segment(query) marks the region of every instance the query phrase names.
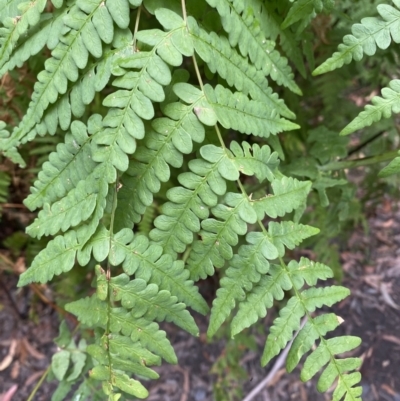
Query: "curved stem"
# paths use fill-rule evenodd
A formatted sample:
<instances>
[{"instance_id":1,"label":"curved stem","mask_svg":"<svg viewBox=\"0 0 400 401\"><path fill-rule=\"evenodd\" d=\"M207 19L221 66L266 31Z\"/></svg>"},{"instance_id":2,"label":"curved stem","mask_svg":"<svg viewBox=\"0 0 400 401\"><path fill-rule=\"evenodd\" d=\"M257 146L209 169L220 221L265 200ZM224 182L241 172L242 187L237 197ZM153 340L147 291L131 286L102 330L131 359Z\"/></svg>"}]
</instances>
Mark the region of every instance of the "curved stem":
<instances>
[{"instance_id":1,"label":"curved stem","mask_svg":"<svg viewBox=\"0 0 400 401\"><path fill-rule=\"evenodd\" d=\"M32 401L36 393L49 373L51 368L51 365L49 365L45 372L44 372L36 385L30 394L27 400L28 401Z\"/></svg>"}]
</instances>

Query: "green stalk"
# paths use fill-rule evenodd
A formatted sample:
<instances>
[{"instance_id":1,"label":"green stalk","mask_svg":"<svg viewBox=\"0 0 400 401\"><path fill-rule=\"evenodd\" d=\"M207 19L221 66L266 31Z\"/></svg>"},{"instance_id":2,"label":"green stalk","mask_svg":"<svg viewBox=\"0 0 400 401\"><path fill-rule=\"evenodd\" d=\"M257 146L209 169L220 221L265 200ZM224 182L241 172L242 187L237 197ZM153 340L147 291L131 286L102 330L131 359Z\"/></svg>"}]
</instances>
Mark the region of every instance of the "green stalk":
<instances>
[{"instance_id":1,"label":"green stalk","mask_svg":"<svg viewBox=\"0 0 400 401\"><path fill-rule=\"evenodd\" d=\"M386 161L389 161L399 155L398 151L396 150L379 155L375 156L358 159L353 160L332 162L322 166L317 167L320 171L324 171L341 170L354 168L371 165Z\"/></svg>"}]
</instances>

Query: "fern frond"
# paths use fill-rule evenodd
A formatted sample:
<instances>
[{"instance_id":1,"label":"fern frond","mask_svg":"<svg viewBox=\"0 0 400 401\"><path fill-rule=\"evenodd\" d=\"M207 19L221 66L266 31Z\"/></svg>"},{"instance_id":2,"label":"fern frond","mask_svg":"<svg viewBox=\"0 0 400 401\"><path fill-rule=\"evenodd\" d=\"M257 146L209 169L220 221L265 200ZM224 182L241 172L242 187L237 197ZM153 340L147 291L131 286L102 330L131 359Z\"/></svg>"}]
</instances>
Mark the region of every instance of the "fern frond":
<instances>
[{"instance_id":1,"label":"fern frond","mask_svg":"<svg viewBox=\"0 0 400 401\"><path fill-rule=\"evenodd\" d=\"M110 328L111 332L116 333L122 332L122 334L130 336L133 342L140 341L140 343L151 351L160 356L169 363L176 364L177 360L174 350L167 338L165 331L159 330L159 325L144 318L132 319L132 315L125 308L113 308L110 318Z\"/></svg>"},{"instance_id":2,"label":"fern frond","mask_svg":"<svg viewBox=\"0 0 400 401\"><path fill-rule=\"evenodd\" d=\"M278 265L271 264L267 275L261 277L261 279L247 295L245 300L239 303L239 309L231 324L231 334L233 336L255 323L258 319L266 316L268 310L273 304L273 299L282 300L284 296L284 291L290 290L293 286L296 288L302 288L305 280L309 286L314 286L318 280L324 280L333 276L332 270L328 267L320 263L315 263L305 258L301 258L299 263L292 260L288 265L287 271Z\"/></svg>"},{"instance_id":3,"label":"fern frond","mask_svg":"<svg viewBox=\"0 0 400 401\"><path fill-rule=\"evenodd\" d=\"M71 303L66 306L67 310L77 315L79 320L92 326L103 328L109 325L112 329L112 334L103 334L100 339L101 346L96 344L89 345L87 348L88 353L97 361L97 365L90 371L90 377L96 380L104 381L103 390L107 395L111 395L114 391L114 386L129 394L139 398L147 398L148 392L140 382L127 376L124 371L140 374L149 377L153 377L158 376L145 366L148 364L159 364L159 358L154 354L143 348L143 345L128 337L124 334L123 336L116 334L123 329L118 324L118 312L122 311L122 315L126 310L114 308L112 310L107 303L99 300L95 296ZM137 327L133 318L131 324ZM124 328L124 332L129 332L129 328ZM128 353L122 353L125 347ZM116 316L117 322L113 321Z\"/></svg>"},{"instance_id":4,"label":"fern frond","mask_svg":"<svg viewBox=\"0 0 400 401\"><path fill-rule=\"evenodd\" d=\"M290 9L288 14L282 24L282 29L285 29L297 22L303 20L300 25L304 25L308 24L309 20L317 14L315 13L320 13L325 10L330 11L334 8L335 4L335 0L295 0L294 3Z\"/></svg>"},{"instance_id":5,"label":"fern frond","mask_svg":"<svg viewBox=\"0 0 400 401\"><path fill-rule=\"evenodd\" d=\"M9 17L3 18L3 14L1 14L3 27L0 28L0 70L8 60L19 38L26 33L29 28L39 23L41 14L47 4L47 0L38 0L34 2L21 3L18 7L20 9L20 13L14 17ZM9 8L4 11L12 13L12 9Z\"/></svg>"},{"instance_id":6,"label":"fern frond","mask_svg":"<svg viewBox=\"0 0 400 401\"><path fill-rule=\"evenodd\" d=\"M70 227L74 227L91 217L96 206L98 196L105 198L108 191L108 186L106 182L99 181L99 177L96 170L85 180L79 181L78 185L69 192L67 196L63 198L59 201L50 205L46 203L43 209L33 223L27 227L27 233L33 237L41 238L42 235L54 235L59 231L66 232Z\"/></svg>"},{"instance_id":7,"label":"fern frond","mask_svg":"<svg viewBox=\"0 0 400 401\"><path fill-rule=\"evenodd\" d=\"M24 201L25 205L31 210L41 207L44 203L52 203L57 200L62 198L70 191L77 186L80 181L85 180L88 175L94 170L97 163L93 162L91 154L90 135L94 135L98 132L97 128L99 124L94 121L100 117L99 115L92 117L88 124L89 132L83 123L76 121L71 124L71 132L66 134L65 139L65 144L58 144L57 151L50 154L49 161L44 163L43 168L38 177L38 179L31 188L31 193Z\"/></svg>"},{"instance_id":8,"label":"fern frond","mask_svg":"<svg viewBox=\"0 0 400 401\"><path fill-rule=\"evenodd\" d=\"M283 244L278 237L274 236L278 230L274 228L280 223L270 223L268 234L265 230L263 233L253 232L247 234L246 239L250 245L242 245L239 249L238 255L234 256L226 272L226 276L220 282L221 287L218 291L212 307L208 335L212 336L226 319L229 315L235 306L237 301L243 301L245 298L245 291L251 291L254 283L260 282L261 275L265 275L269 269L269 261L276 259L278 256L282 257L284 252ZM291 230L291 234L284 228L287 234L292 235L292 239L294 243L290 241L283 243L289 249L293 249L295 244L297 245L304 239L316 233L312 227L303 226L299 226ZM264 280L263 285L267 285L270 289L271 280ZM253 298L259 299L259 291L255 288L256 297ZM269 297L265 300L272 303L272 298ZM295 224L290 222L283 222L282 226L288 226L284 223ZM287 283L287 279L282 282ZM260 310L257 307L255 311ZM264 308L264 317L266 313Z\"/></svg>"},{"instance_id":9,"label":"fern frond","mask_svg":"<svg viewBox=\"0 0 400 401\"><path fill-rule=\"evenodd\" d=\"M319 233L319 229L310 226L299 224L294 223L289 221L285 221L280 223L274 222L269 223L268 228L268 232L271 238L273 243L278 250L279 256L283 257L285 252L284 247L292 250L303 240L311 236L315 235Z\"/></svg>"},{"instance_id":10,"label":"fern frond","mask_svg":"<svg viewBox=\"0 0 400 401\"><path fill-rule=\"evenodd\" d=\"M313 312L316 308L325 305L331 306L349 296L349 290L343 287L335 286L322 288L311 288L300 293L290 298L286 306L279 313L280 317L274 320L274 323L270 330L265 346L261 361L264 366L285 347L287 343L292 337L294 331L300 329L300 319L307 313Z\"/></svg>"},{"instance_id":11,"label":"fern frond","mask_svg":"<svg viewBox=\"0 0 400 401\"><path fill-rule=\"evenodd\" d=\"M382 89L382 97L376 96L371 99L372 105L366 105L364 110L340 132L340 135L348 135L356 131L372 124L375 122L379 121L383 118L389 118L394 113L400 113L400 80L391 80L388 87ZM399 17L400 19L400 12Z\"/></svg>"},{"instance_id":12,"label":"fern frond","mask_svg":"<svg viewBox=\"0 0 400 401\"><path fill-rule=\"evenodd\" d=\"M361 376L359 372L345 373L360 368L361 362L361 358L354 358L336 359L335 355L352 350L360 344L360 340L358 337L348 336L339 337L323 340L326 333L335 329L343 320L334 314L327 314L311 318L311 316L307 322L297 335L288 354L286 365L288 372L292 371L298 364L303 356L311 350L317 340L320 340L320 344L306 359L301 374L301 379L304 381L310 380L319 370L324 369L317 383L317 389L322 392L327 391L333 384L336 379L339 378L336 388L333 394L333 400L341 400L344 395L346 399L355 401L361 400L362 386L352 387L360 382Z\"/></svg>"},{"instance_id":13,"label":"fern frond","mask_svg":"<svg viewBox=\"0 0 400 401\"><path fill-rule=\"evenodd\" d=\"M0 0L0 22L3 23L3 20L7 18L12 18L20 14L20 11L18 7L20 3L24 2L24 0Z\"/></svg>"},{"instance_id":14,"label":"fern frond","mask_svg":"<svg viewBox=\"0 0 400 401\"><path fill-rule=\"evenodd\" d=\"M361 23L352 25L352 34L346 35L343 39L343 44L340 44L337 51L327 60L314 71L312 75L317 75L325 73L341 67L345 64L349 64L353 59L357 61L361 60L364 54L371 56L375 54L378 48L385 49L389 46L392 40L396 43L400 43L400 2L396 0L394 2L397 8L387 4L381 4L377 6L378 13L380 14L380 18L376 17L372 17L362 18Z\"/></svg>"},{"instance_id":15,"label":"fern frond","mask_svg":"<svg viewBox=\"0 0 400 401\"><path fill-rule=\"evenodd\" d=\"M272 181L271 186L273 190L273 194L268 194L264 197L253 201L252 204L259 220L263 219L265 215L274 218L283 216L287 213L289 213L304 204L307 196L310 191L312 183L309 181L299 181L291 177L284 177Z\"/></svg>"},{"instance_id":16,"label":"fern frond","mask_svg":"<svg viewBox=\"0 0 400 401\"><path fill-rule=\"evenodd\" d=\"M79 71L87 66L90 52L94 57L99 57L103 54L102 41L106 37L101 33L99 34L94 24L96 13L101 14L104 7L116 9L116 14L119 5L113 6L110 0L105 2L98 0L89 4L81 2L73 6L68 14L63 20L68 30L66 34L60 38L59 42L52 52L52 57L45 62L45 69L38 76L38 81L35 85L34 90L29 108L22 121L13 131L11 136L4 145L4 151L24 142L24 138L42 117L49 104L55 103L59 94L64 94L67 90L68 81L74 82L78 79ZM101 32L113 31L112 20L110 26L101 25ZM116 15L116 23L125 28L126 21L124 22ZM120 0L124 3L128 0ZM33 139L25 138L25 141Z\"/></svg>"},{"instance_id":17,"label":"fern frond","mask_svg":"<svg viewBox=\"0 0 400 401\"><path fill-rule=\"evenodd\" d=\"M51 50L55 48L59 41L61 34L61 30L64 25L63 20L70 10L72 5L61 8L61 9L49 14L50 13L42 14L40 22L28 31L24 36L20 37L8 60L0 69L0 76L3 76L6 71L14 69L16 66L21 67L26 60L38 53L46 46Z\"/></svg>"},{"instance_id":18,"label":"fern frond","mask_svg":"<svg viewBox=\"0 0 400 401\"><path fill-rule=\"evenodd\" d=\"M129 336L135 343L139 340L141 344L170 363L176 363L177 359L174 351L170 343L166 337L166 333L158 329L159 325L142 317L140 318L133 318L132 314L125 308L120 307L118 308L112 308L109 315L110 319L109 323L111 332L116 334L121 333L126 336ZM108 320L108 307L107 302L99 300L96 296L92 296L70 303L66 305L66 310L76 315L83 324L94 327L104 327Z\"/></svg>"},{"instance_id":19,"label":"fern frond","mask_svg":"<svg viewBox=\"0 0 400 401\"><path fill-rule=\"evenodd\" d=\"M121 209L122 214L117 213L116 220L116 226L119 230L123 227L131 227L134 223L138 223L146 208L153 203L153 194L159 191L162 182L168 181L170 174L169 165L176 167L181 167L183 160L182 154L190 153L193 147L192 142L203 142L205 131L203 126L198 120L192 111L202 103L201 95L189 107L181 103L173 103L165 106L164 111L167 117L155 119L152 124L153 129L147 134L143 146L138 148L122 181L123 186L119 194L120 201L125 203L127 208Z\"/></svg>"},{"instance_id":20,"label":"fern frond","mask_svg":"<svg viewBox=\"0 0 400 401\"><path fill-rule=\"evenodd\" d=\"M274 109L279 112L282 116L289 118L295 118L295 116L278 96L269 86L264 74L261 69L257 69L231 47L227 39L212 32L210 34L200 28L195 20L189 17L188 22L196 53L206 62L211 72L217 72L230 86L234 86L239 91L246 95L248 94L255 100L261 101L267 105L268 109Z\"/></svg>"},{"instance_id":21,"label":"fern frond","mask_svg":"<svg viewBox=\"0 0 400 401\"><path fill-rule=\"evenodd\" d=\"M396 174L400 171L400 157L398 156L397 156L384 168L380 171L378 175L383 178L386 177Z\"/></svg>"},{"instance_id":22,"label":"fern frond","mask_svg":"<svg viewBox=\"0 0 400 401\"><path fill-rule=\"evenodd\" d=\"M110 279L110 287L112 298L116 301L121 301L121 305L127 309L133 309L132 313L135 318L144 317L150 320L165 321L171 321L193 335L198 335L198 329L193 318L186 309L186 305L182 303L177 303L177 296L172 296L170 292L165 290L160 290L156 284L147 284L144 280L140 279L130 280L126 273Z\"/></svg>"},{"instance_id":23,"label":"fern frond","mask_svg":"<svg viewBox=\"0 0 400 401\"><path fill-rule=\"evenodd\" d=\"M288 64L287 59L281 56L278 51L274 49L274 43L265 39L264 34L260 30L251 8L247 6L246 1L239 2L231 0L207 0L207 3L212 7L216 8L221 18L222 25L229 36L229 41L232 47L238 46L242 55L245 57L249 55L250 59L256 67L262 69L264 75L270 76L274 80L280 85L284 85L294 92L301 95L301 91L293 79L293 74Z\"/></svg>"},{"instance_id":24,"label":"fern frond","mask_svg":"<svg viewBox=\"0 0 400 401\"><path fill-rule=\"evenodd\" d=\"M303 54L299 46L300 42L298 36L294 34L288 29L282 29L281 26L284 19L277 9L282 2L277 1L261 2L258 0L253 0L251 3L261 27L267 39L275 40L276 42L279 36L279 43L287 58L292 61L302 76L306 78L306 70L303 58Z\"/></svg>"},{"instance_id":25,"label":"fern frond","mask_svg":"<svg viewBox=\"0 0 400 401\"><path fill-rule=\"evenodd\" d=\"M208 331L208 335L212 337L229 315L235 306L237 301L242 301L245 297L245 290L250 291L255 283L259 282L262 276L269 271L269 260L273 260L278 256L278 252L275 246L273 245L268 237L259 233L249 233L246 238L249 245L242 245L239 249L238 254L234 255L227 270L225 276L220 282L221 288L217 290L217 295L213 303Z\"/></svg>"},{"instance_id":26,"label":"fern frond","mask_svg":"<svg viewBox=\"0 0 400 401\"><path fill-rule=\"evenodd\" d=\"M199 150L204 160L198 159L189 161L188 167L192 171L178 175L178 180L182 186L171 189L167 192L167 196L170 201L163 205L163 214L155 219L154 223L156 227L150 234L150 238L161 245L166 253L170 253L174 256L185 251L187 244L193 243L193 233L200 232L200 221L209 217L209 209L217 205L218 197L225 195L226 189L225 179L235 181L239 176L239 171L250 176L255 175L261 183L267 177L272 178L278 162L276 153L272 154L268 146L259 147L255 145L252 149L248 143L243 142L243 148L236 142L232 142L231 147L235 155L228 153L213 145L205 145ZM226 200L228 205L234 207L236 204L232 193ZM247 213L244 209L239 209L240 213Z\"/></svg>"},{"instance_id":27,"label":"fern frond","mask_svg":"<svg viewBox=\"0 0 400 401\"><path fill-rule=\"evenodd\" d=\"M268 275L263 275L251 291L251 293L243 300L239 300L239 308L237 313L232 320L231 325L231 335L234 336L239 333L244 329L251 326L261 318L265 317L267 313L267 310L273 306L273 299L282 300L284 296L284 291L291 289L291 284L284 272L278 265L271 264L268 271Z\"/></svg>"},{"instance_id":28,"label":"fern frond","mask_svg":"<svg viewBox=\"0 0 400 401\"><path fill-rule=\"evenodd\" d=\"M221 85L217 85L215 89L207 84L204 88L207 100L212 107L217 116L218 120L223 127L228 129L232 128L242 133L251 134L267 138L271 134L275 135L280 132L293 130L299 128L299 126L285 119L279 117L275 109L266 110L264 103L254 100L250 100L240 92L232 93Z\"/></svg>"},{"instance_id":29,"label":"fern frond","mask_svg":"<svg viewBox=\"0 0 400 401\"><path fill-rule=\"evenodd\" d=\"M9 175L5 172L4 171L0 171L0 213L1 211L1 204L5 202L7 200L9 192L9 187L11 179Z\"/></svg>"},{"instance_id":30,"label":"fern frond","mask_svg":"<svg viewBox=\"0 0 400 401\"><path fill-rule=\"evenodd\" d=\"M142 235L136 235L133 239L133 234L131 230L127 229L123 229L113 237L110 253L110 262L115 266L121 264L125 272L130 275L135 274L135 277L157 285L162 290L173 291L178 300L184 303L200 313L206 313L208 309L207 304L198 291L198 289L189 278L189 272L184 269L184 265L182 261L175 261L169 254L163 254L163 250L161 246L154 244L150 244L148 238Z\"/></svg>"},{"instance_id":31,"label":"fern frond","mask_svg":"<svg viewBox=\"0 0 400 401\"><path fill-rule=\"evenodd\" d=\"M115 62L114 73L121 76L114 81L113 85L121 89L111 94L105 98L103 104L111 109L104 119L105 134L98 137L95 141L99 148L95 151L94 159L100 162L110 158L115 167L122 171L127 171L129 163L127 155L136 152L136 139L142 139L144 135L144 126L142 119L148 120L154 118L154 110L152 102L161 102L166 98L162 87L168 85L171 81L171 75L168 63L174 66L179 65L182 61L182 55L176 47L176 38L186 38L183 21L178 15L166 10L168 16L173 15L177 20L169 32L164 32L160 30L142 31L137 34L138 40L152 47L152 51L143 51L135 53L127 57L123 53ZM163 20L162 11L156 13L161 21ZM135 69L140 70L126 72L125 69ZM183 49L183 55L187 51Z\"/></svg>"},{"instance_id":32,"label":"fern frond","mask_svg":"<svg viewBox=\"0 0 400 401\"><path fill-rule=\"evenodd\" d=\"M75 263L75 258L77 250L81 247L77 240L77 235L75 231L70 231L63 236L59 235L49 242L46 248L41 251L35 258L28 270L21 275L19 279L18 286L23 286L32 282L36 282L45 283L52 279L54 275L58 275L64 272L71 270Z\"/></svg>"},{"instance_id":33,"label":"fern frond","mask_svg":"<svg viewBox=\"0 0 400 401\"><path fill-rule=\"evenodd\" d=\"M141 220L138 225L138 232L140 233L148 236L153 227L153 223L155 218L156 218L156 214L157 210L156 205L153 204L147 207L143 215Z\"/></svg>"}]
</instances>

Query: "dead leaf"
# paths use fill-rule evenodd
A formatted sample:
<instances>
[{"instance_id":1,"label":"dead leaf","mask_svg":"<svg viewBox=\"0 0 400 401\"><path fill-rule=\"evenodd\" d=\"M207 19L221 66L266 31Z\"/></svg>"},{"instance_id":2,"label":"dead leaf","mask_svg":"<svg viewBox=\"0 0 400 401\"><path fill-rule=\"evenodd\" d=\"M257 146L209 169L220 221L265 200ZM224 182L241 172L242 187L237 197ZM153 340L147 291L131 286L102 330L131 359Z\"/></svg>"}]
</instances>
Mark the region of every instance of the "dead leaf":
<instances>
[{"instance_id":1,"label":"dead leaf","mask_svg":"<svg viewBox=\"0 0 400 401\"><path fill-rule=\"evenodd\" d=\"M397 310L400 310L400 306L395 303L389 294L389 287L390 287L389 283L381 283L380 288L381 293L384 300L388 305Z\"/></svg>"},{"instance_id":2,"label":"dead leaf","mask_svg":"<svg viewBox=\"0 0 400 401\"><path fill-rule=\"evenodd\" d=\"M36 372L29 376L25 383L24 387L28 387L40 377L44 374L45 370L41 370L41 371Z\"/></svg>"},{"instance_id":3,"label":"dead leaf","mask_svg":"<svg viewBox=\"0 0 400 401\"><path fill-rule=\"evenodd\" d=\"M10 344L9 352L0 364L0 371L2 371L6 369L12 363L15 353L17 344L17 340L13 339Z\"/></svg>"},{"instance_id":4,"label":"dead leaf","mask_svg":"<svg viewBox=\"0 0 400 401\"><path fill-rule=\"evenodd\" d=\"M397 395L396 391L390 387L390 386L386 384L382 384L381 387L381 388L389 394L393 396Z\"/></svg>"},{"instance_id":5,"label":"dead leaf","mask_svg":"<svg viewBox=\"0 0 400 401\"><path fill-rule=\"evenodd\" d=\"M392 342L396 344L400 345L400 338L396 337L392 335L388 335L384 334L383 336L382 334L382 339L386 340L387 341Z\"/></svg>"},{"instance_id":6,"label":"dead leaf","mask_svg":"<svg viewBox=\"0 0 400 401\"><path fill-rule=\"evenodd\" d=\"M11 401L18 388L18 387L15 383L9 390L4 393L0 394L0 401Z\"/></svg>"},{"instance_id":7,"label":"dead leaf","mask_svg":"<svg viewBox=\"0 0 400 401\"><path fill-rule=\"evenodd\" d=\"M43 359L47 357L42 353L37 350L30 344L26 338L23 338L21 341L23 346L29 354L30 355L36 359Z\"/></svg>"},{"instance_id":8,"label":"dead leaf","mask_svg":"<svg viewBox=\"0 0 400 401\"><path fill-rule=\"evenodd\" d=\"M14 380L18 378L20 370L20 363L19 361L15 361L11 368L10 377Z\"/></svg>"}]
</instances>

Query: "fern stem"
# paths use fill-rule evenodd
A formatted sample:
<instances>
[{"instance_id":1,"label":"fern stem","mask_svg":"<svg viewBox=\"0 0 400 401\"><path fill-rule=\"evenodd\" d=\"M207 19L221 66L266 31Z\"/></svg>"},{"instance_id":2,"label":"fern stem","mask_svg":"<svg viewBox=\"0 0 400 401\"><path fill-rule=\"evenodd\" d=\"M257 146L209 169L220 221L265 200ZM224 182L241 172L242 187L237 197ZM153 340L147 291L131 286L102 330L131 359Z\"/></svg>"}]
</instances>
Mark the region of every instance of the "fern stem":
<instances>
[{"instance_id":1,"label":"fern stem","mask_svg":"<svg viewBox=\"0 0 400 401\"><path fill-rule=\"evenodd\" d=\"M187 15L186 4L185 0L181 0L182 11L183 17L186 27L187 31L188 30L187 21Z\"/></svg>"},{"instance_id":2,"label":"fern stem","mask_svg":"<svg viewBox=\"0 0 400 401\"><path fill-rule=\"evenodd\" d=\"M347 157L351 156L352 154L356 153L363 148L372 142L376 139L383 135L386 131L384 130L382 130L364 141L365 142L361 142L360 144L349 150Z\"/></svg>"},{"instance_id":3,"label":"fern stem","mask_svg":"<svg viewBox=\"0 0 400 401\"><path fill-rule=\"evenodd\" d=\"M200 87L203 92L204 92L204 87L202 79L197 62L195 55L193 53L192 60L193 58L193 63Z\"/></svg>"},{"instance_id":4,"label":"fern stem","mask_svg":"<svg viewBox=\"0 0 400 401\"><path fill-rule=\"evenodd\" d=\"M223 139L222 135L217 124L216 123L215 128L216 132L221 145L224 150L226 151L226 146Z\"/></svg>"},{"instance_id":5,"label":"fern stem","mask_svg":"<svg viewBox=\"0 0 400 401\"><path fill-rule=\"evenodd\" d=\"M386 161L392 160L394 157L398 156L398 150L396 150L379 155L375 156L352 160L346 161L340 161L329 163L325 165L318 167L320 171L326 171L341 170L371 165Z\"/></svg>"},{"instance_id":6,"label":"fern stem","mask_svg":"<svg viewBox=\"0 0 400 401\"><path fill-rule=\"evenodd\" d=\"M139 6L136 17L134 29L133 38L133 48L135 52L136 50L136 48L137 38L136 38L139 27L140 20L142 8L142 6Z\"/></svg>"},{"instance_id":7,"label":"fern stem","mask_svg":"<svg viewBox=\"0 0 400 401\"><path fill-rule=\"evenodd\" d=\"M32 401L36 393L41 386L44 380L47 376L49 374L51 367L51 363L46 370L42 375L38 382L30 394L27 400L28 401Z\"/></svg>"}]
</instances>

